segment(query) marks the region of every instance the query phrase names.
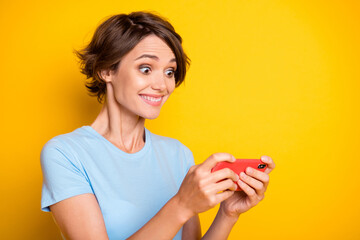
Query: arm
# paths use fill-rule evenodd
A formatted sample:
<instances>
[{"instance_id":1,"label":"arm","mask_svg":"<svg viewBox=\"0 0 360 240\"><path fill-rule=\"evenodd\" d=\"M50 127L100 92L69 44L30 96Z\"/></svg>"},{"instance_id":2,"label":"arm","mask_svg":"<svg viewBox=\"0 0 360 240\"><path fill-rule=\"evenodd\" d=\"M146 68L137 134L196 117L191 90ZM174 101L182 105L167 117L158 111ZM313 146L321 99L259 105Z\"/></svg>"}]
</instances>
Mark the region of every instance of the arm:
<instances>
[{"instance_id":1,"label":"arm","mask_svg":"<svg viewBox=\"0 0 360 240\"><path fill-rule=\"evenodd\" d=\"M214 239L219 240L223 239L227 239L232 229L236 222L237 222L238 218L229 218L220 208L213 222L208 230L202 239L205 240Z\"/></svg>"},{"instance_id":2,"label":"arm","mask_svg":"<svg viewBox=\"0 0 360 240\"><path fill-rule=\"evenodd\" d=\"M87 193L68 198L50 206L50 209L57 224L66 239L72 239L107 240L108 238L102 214L100 208L96 199L94 195Z\"/></svg>"},{"instance_id":3,"label":"arm","mask_svg":"<svg viewBox=\"0 0 360 240\"><path fill-rule=\"evenodd\" d=\"M101 211L94 194L82 194L64 200L50 206L51 211L55 220L61 231L67 239L75 240L82 239L107 240L108 238L105 225ZM172 239L180 229L187 221L190 217L186 216L182 213L175 197L174 197L145 225L128 239Z\"/></svg>"},{"instance_id":4,"label":"arm","mask_svg":"<svg viewBox=\"0 0 360 240\"><path fill-rule=\"evenodd\" d=\"M199 219L198 215L193 217L184 225L183 230L182 240L195 240L204 239L202 240L211 239L227 239L233 226L237 222L237 218L230 218L225 214L219 210L214 220L206 234L201 239L201 228Z\"/></svg>"},{"instance_id":5,"label":"arm","mask_svg":"<svg viewBox=\"0 0 360 240\"><path fill-rule=\"evenodd\" d=\"M269 183L269 173L275 168L275 164L270 157L266 156L262 156L261 159L263 162L268 164L268 168L263 172L255 170L250 168L246 169L246 174L241 174L239 179L238 184L243 191L237 192L227 199L221 203L220 207L215 219L207 232L202 239L208 240L212 239L216 240L227 239L230 233L232 228L235 224L241 214L247 211L258 204L264 197L265 192Z\"/></svg>"},{"instance_id":6,"label":"arm","mask_svg":"<svg viewBox=\"0 0 360 240\"><path fill-rule=\"evenodd\" d=\"M201 231L200 220L198 215L195 215L186 222L183 227L182 238L182 240L197 240L201 239Z\"/></svg>"},{"instance_id":7,"label":"arm","mask_svg":"<svg viewBox=\"0 0 360 240\"><path fill-rule=\"evenodd\" d=\"M239 176L229 169L223 169L211 174L211 170L219 161L233 161L236 159L229 154L221 153L217 153L209 157L203 164L192 166L185 178L178 192L160 211L160 212L129 239L172 239L184 223L182 239L186 240L201 239L201 231L200 222L198 217L198 213L203 212L215 206L219 203L232 196L237 186L232 181L239 181ZM234 218L228 216L221 211L216 217L211 227L203 239L226 239L237 220L238 216ZM171 210L168 213L167 206L173 200L175 205L177 211ZM174 232L170 235L170 230L174 228L178 222L182 219Z\"/></svg>"},{"instance_id":8,"label":"arm","mask_svg":"<svg viewBox=\"0 0 360 240\"><path fill-rule=\"evenodd\" d=\"M161 210L148 222L128 239L132 240L137 239L172 239L184 224L190 219L189 223L184 226L185 230L185 234L191 234L197 238L200 230L198 220L197 213L206 211L226 199L233 194L233 191L223 191L227 189L235 189L236 185L232 182L238 180L238 176L228 169L224 169L212 174L210 170L218 162L232 159L229 154L215 154L211 156L202 164L191 167L182 184L177 194L165 204ZM69 239L108 239L104 222L99 206L93 194L82 194L61 201L50 206L51 210L58 225L65 236ZM222 179L228 179L220 182L218 182Z\"/></svg>"},{"instance_id":9,"label":"arm","mask_svg":"<svg viewBox=\"0 0 360 240\"><path fill-rule=\"evenodd\" d=\"M180 229L192 216L185 211L183 209L180 203L177 194L171 199L170 199L158 213L148 222L140 229L127 240L143 239L152 240L173 239L176 234Z\"/></svg>"},{"instance_id":10,"label":"arm","mask_svg":"<svg viewBox=\"0 0 360 240\"><path fill-rule=\"evenodd\" d=\"M100 208L86 177L78 163L74 158L71 151L67 146L57 139L52 139L43 148L41 152L41 165L43 173L43 181L41 205L43 209L49 208L57 225L66 239L100 239L98 240L108 239L104 221Z\"/></svg>"}]
</instances>

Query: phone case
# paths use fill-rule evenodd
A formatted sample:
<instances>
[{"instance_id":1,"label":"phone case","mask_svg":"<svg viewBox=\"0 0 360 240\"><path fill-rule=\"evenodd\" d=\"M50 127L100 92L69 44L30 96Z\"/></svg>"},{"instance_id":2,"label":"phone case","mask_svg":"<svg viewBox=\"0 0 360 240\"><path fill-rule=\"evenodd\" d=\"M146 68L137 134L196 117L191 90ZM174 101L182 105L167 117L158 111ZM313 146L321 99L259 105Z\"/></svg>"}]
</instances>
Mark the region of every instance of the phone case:
<instances>
[{"instance_id":1,"label":"phone case","mask_svg":"<svg viewBox=\"0 0 360 240\"><path fill-rule=\"evenodd\" d=\"M228 168L235 172L238 176L241 172L245 172L245 171L247 167L251 167L257 170L264 172L267 167L267 164L263 163L260 159L236 159L236 161L232 163L228 162L221 162L217 163L215 167L210 171L212 172L217 171L226 168ZM237 191L242 191L242 189L238 186L236 190Z\"/></svg>"}]
</instances>

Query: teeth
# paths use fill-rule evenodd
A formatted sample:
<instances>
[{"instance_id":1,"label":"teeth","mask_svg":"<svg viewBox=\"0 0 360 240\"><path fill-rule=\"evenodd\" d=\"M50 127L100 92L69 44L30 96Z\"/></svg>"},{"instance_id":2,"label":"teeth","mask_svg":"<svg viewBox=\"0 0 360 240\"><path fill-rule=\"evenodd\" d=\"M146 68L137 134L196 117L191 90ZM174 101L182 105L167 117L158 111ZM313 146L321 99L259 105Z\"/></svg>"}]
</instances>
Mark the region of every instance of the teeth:
<instances>
[{"instance_id":1,"label":"teeth","mask_svg":"<svg viewBox=\"0 0 360 240\"><path fill-rule=\"evenodd\" d=\"M161 101L161 98L163 97L158 98L148 97L150 96L141 95L141 97L145 99L150 101L157 102Z\"/></svg>"}]
</instances>

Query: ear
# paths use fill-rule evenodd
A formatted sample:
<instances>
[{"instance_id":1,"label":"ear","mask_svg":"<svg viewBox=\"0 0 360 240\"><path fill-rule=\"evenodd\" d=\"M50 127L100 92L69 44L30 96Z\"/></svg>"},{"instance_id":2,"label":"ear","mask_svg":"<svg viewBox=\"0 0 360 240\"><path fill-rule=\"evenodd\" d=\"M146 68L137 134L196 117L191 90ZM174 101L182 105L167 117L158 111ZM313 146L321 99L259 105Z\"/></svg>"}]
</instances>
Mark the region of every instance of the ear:
<instances>
[{"instance_id":1,"label":"ear","mask_svg":"<svg viewBox=\"0 0 360 240\"><path fill-rule=\"evenodd\" d=\"M97 73L99 78L103 80L103 81L107 83L112 81L112 73L110 69L104 69L106 70L101 70Z\"/></svg>"}]
</instances>

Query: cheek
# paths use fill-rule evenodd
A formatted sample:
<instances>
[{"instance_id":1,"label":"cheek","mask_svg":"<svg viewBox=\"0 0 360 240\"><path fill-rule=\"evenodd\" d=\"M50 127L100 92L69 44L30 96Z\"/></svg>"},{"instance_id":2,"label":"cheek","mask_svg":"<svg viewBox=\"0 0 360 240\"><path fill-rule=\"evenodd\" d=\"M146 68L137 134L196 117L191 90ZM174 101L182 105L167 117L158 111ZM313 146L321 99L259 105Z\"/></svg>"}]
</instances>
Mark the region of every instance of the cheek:
<instances>
[{"instance_id":1,"label":"cheek","mask_svg":"<svg viewBox=\"0 0 360 240\"><path fill-rule=\"evenodd\" d=\"M168 81L167 88L170 95L174 90L175 88L175 79Z\"/></svg>"},{"instance_id":2,"label":"cheek","mask_svg":"<svg viewBox=\"0 0 360 240\"><path fill-rule=\"evenodd\" d=\"M116 92L119 94L123 95L123 97L125 97L131 93L137 92L145 86L146 86L146 81L140 77L136 76L135 74L127 73L126 74L122 74L121 77L117 78L115 83L114 84L116 88Z\"/></svg>"},{"instance_id":3,"label":"cheek","mask_svg":"<svg viewBox=\"0 0 360 240\"><path fill-rule=\"evenodd\" d=\"M113 82L114 97L118 103L123 104L121 105L128 103L130 100L132 94L130 94L134 91L134 87L131 81L129 80L132 80L128 78L125 76L120 77L122 78L117 78L116 81Z\"/></svg>"}]
</instances>

